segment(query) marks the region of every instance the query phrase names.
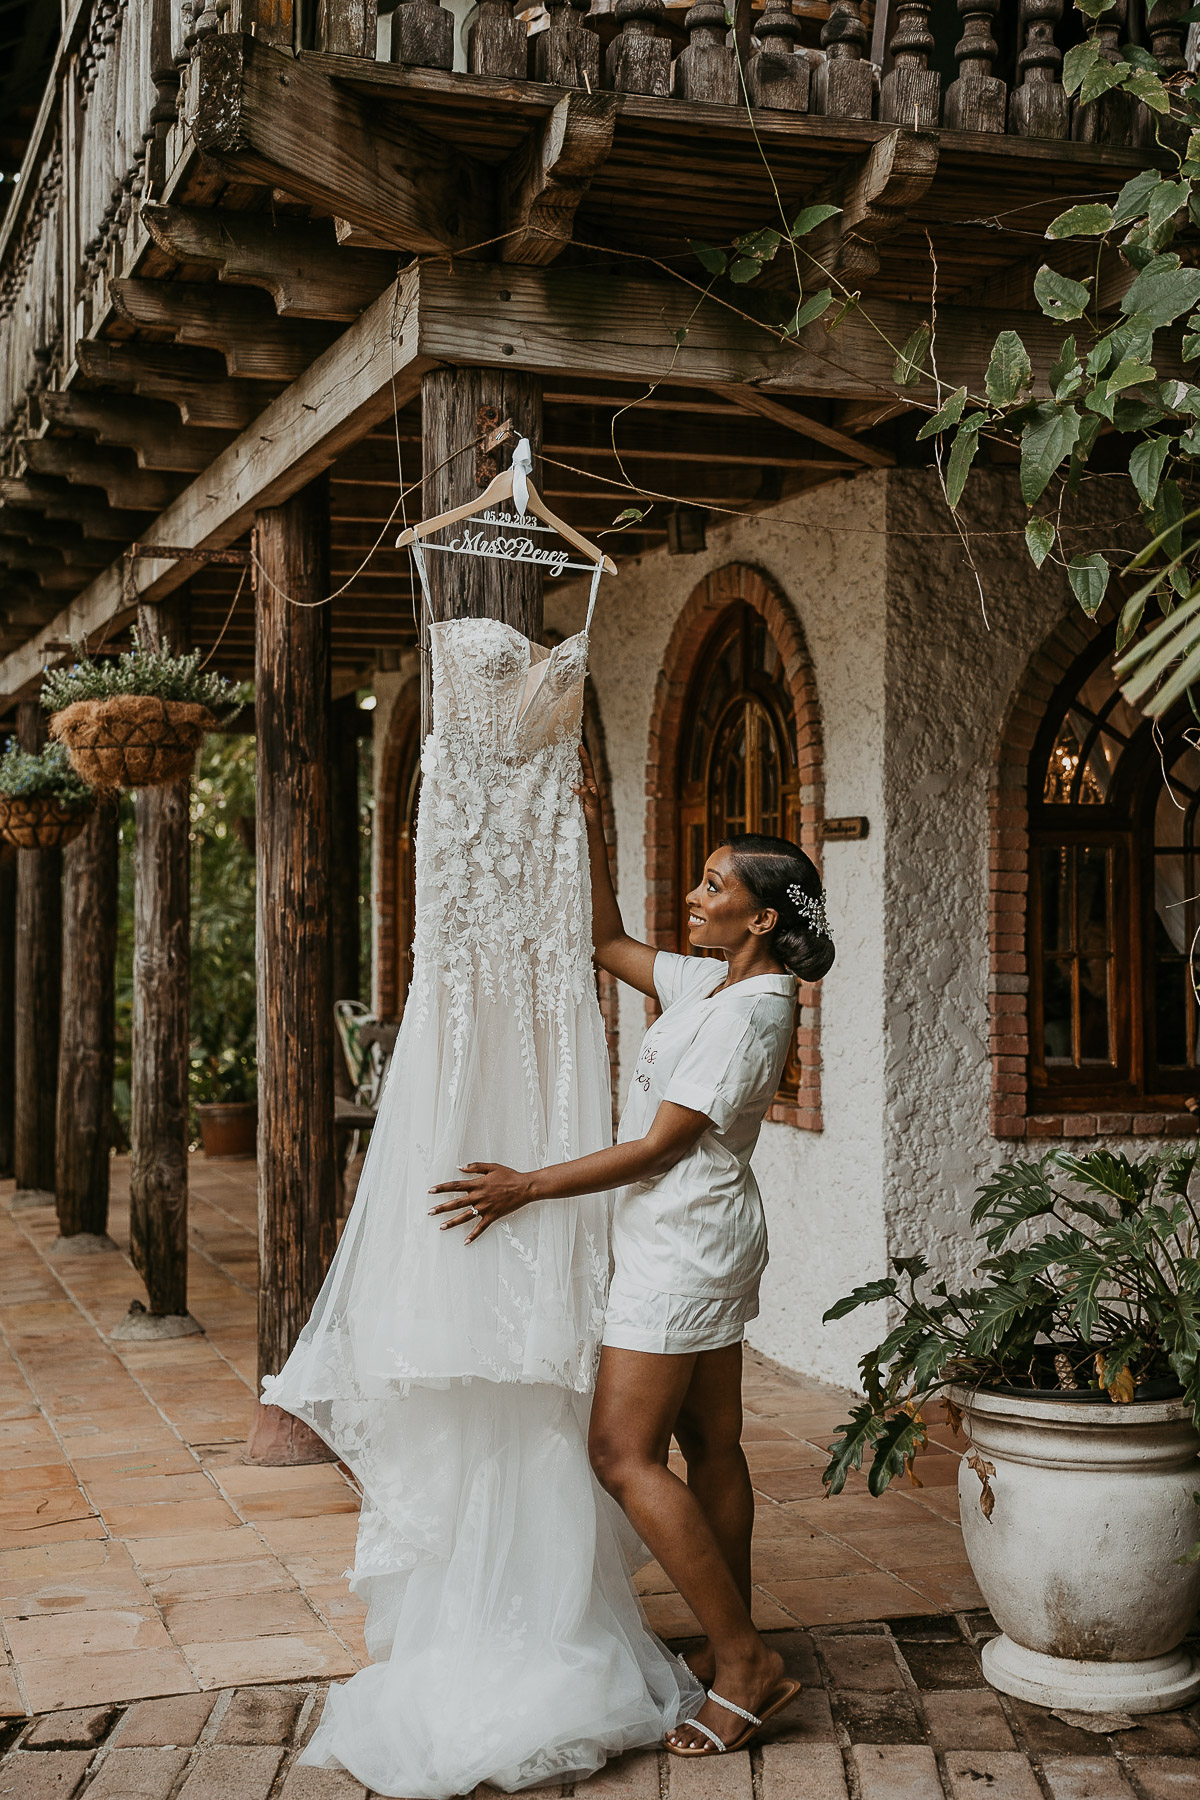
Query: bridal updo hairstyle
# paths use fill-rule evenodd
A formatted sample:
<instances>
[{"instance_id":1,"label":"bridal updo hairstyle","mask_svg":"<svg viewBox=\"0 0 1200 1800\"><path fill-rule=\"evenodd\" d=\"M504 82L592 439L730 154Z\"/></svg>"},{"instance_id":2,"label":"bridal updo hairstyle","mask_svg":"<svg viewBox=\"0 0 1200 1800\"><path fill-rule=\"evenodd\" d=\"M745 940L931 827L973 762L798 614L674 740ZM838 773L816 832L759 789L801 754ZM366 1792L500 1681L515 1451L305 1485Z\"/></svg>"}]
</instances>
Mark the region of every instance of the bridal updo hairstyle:
<instances>
[{"instance_id":1,"label":"bridal updo hairstyle","mask_svg":"<svg viewBox=\"0 0 1200 1800\"><path fill-rule=\"evenodd\" d=\"M789 890L797 887L803 897L820 905L822 918L824 894L817 869L805 852L791 840L763 834L736 834L723 841L731 852L734 870L759 906L776 910L778 921L771 938L772 950L780 962L798 978L810 982L822 979L834 962L835 952L832 937L802 914Z\"/></svg>"}]
</instances>

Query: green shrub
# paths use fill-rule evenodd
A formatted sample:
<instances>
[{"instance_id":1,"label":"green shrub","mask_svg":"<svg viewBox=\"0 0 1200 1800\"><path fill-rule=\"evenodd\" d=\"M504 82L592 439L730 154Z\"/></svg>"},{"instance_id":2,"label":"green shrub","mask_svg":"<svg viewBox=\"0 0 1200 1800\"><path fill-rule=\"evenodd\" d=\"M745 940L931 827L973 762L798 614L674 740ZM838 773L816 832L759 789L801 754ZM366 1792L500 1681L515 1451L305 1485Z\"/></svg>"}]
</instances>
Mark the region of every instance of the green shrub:
<instances>
[{"instance_id":1,"label":"green shrub","mask_svg":"<svg viewBox=\"0 0 1200 1800\"><path fill-rule=\"evenodd\" d=\"M22 751L14 740L10 740L0 760L0 795L23 799L52 799L65 808L81 808L91 804L94 797L92 788L79 777L72 767L65 746L51 742L38 754Z\"/></svg>"},{"instance_id":2,"label":"green shrub","mask_svg":"<svg viewBox=\"0 0 1200 1800\"><path fill-rule=\"evenodd\" d=\"M215 672L201 673L199 650L173 658L165 638L160 652L143 648L135 630L131 650L115 658L96 660L75 645L76 661L70 666L48 672L43 681L40 704L52 714L80 701L108 699L123 696L146 696L168 701L196 703L215 711L241 703L240 688Z\"/></svg>"}]
</instances>

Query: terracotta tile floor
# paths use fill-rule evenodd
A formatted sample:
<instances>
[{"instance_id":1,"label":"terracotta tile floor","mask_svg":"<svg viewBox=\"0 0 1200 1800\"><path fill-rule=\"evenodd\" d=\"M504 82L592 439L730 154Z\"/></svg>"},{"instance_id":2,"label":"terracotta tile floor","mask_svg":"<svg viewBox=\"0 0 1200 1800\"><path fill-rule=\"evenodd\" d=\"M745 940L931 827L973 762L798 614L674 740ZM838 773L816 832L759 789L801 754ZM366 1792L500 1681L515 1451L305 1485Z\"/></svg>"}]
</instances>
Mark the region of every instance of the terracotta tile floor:
<instances>
[{"instance_id":1,"label":"terracotta tile floor","mask_svg":"<svg viewBox=\"0 0 1200 1800\"><path fill-rule=\"evenodd\" d=\"M7 1664L0 1674L0 1717L238 1687L345 1676L364 1660L361 1607L347 1594L342 1574L353 1555L356 1489L334 1465L275 1471L247 1468L240 1459L254 1397L254 1166L196 1159L191 1168L190 1303L205 1335L161 1344L112 1344L106 1335L143 1290L127 1259L127 1163L116 1162L111 1227L116 1249L88 1255L55 1253L56 1222L51 1207L11 1209L12 1183L0 1185L0 1601ZM750 1356L746 1447L759 1497L756 1616L762 1629L787 1631L968 1611L982 1606L966 1563L956 1522L955 1452L935 1447L925 1461L925 1486L870 1499L860 1479L835 1502L819 1497L826 1442L844 1414L844 1396ZM638 1579L652 1625L665 1636L687 1637L696 1622L654 1564Z\"/></svg>"}]
</instances>

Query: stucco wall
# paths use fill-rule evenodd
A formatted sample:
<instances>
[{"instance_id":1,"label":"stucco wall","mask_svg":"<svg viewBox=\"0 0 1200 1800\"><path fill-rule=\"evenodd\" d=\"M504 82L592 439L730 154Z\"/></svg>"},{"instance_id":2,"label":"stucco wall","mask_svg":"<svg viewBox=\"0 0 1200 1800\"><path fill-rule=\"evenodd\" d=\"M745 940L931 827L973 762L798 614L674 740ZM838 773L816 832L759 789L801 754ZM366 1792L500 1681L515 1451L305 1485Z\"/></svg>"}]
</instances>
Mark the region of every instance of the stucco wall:
<instances>
[{"instance_id":1,"label":"stucco wall","mask_svg":"<svg viewBox=\"0 0 1200 1800\"><path fill-rule=\"evenodd\" d=\"M885 480L870 476L784 502L771 513L710 527L705 553L673 557L661 550L622 565L618 579L601 584L590 661L607 742L618 833L621 905L630 930L645 929L646 759L655 682L674 621L698 580L728 562L752 563L773 577L796 611L813 662L825 729L826 814L866 814L872 826L866 842L826 845L823 862L839 956L822 989L824 1133L804 1133L783 1125L765 1125L755 1165L768 1215L772 1251L751 1343L776 1359L826 1378L851 1383L870 1328L857 1319L832 1334L819 1324L823 1309L858 1281L883 1272L885 1250L883 1219L883 769L885 617ZM625 990L621 1010L621 1067L632 1068L645 1024L642 996ZM547 626L569 632L582 623L583 595L577 588L547 591Z\"/></svg>"}]
</instances>

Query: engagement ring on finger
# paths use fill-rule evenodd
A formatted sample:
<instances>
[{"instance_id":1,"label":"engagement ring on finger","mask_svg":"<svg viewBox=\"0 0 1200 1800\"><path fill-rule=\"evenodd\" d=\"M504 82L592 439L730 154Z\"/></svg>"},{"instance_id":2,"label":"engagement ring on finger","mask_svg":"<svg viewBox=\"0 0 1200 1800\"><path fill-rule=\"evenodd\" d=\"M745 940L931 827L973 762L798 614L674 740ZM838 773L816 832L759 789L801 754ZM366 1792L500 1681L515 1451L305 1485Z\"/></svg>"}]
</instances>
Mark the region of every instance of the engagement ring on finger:
<instances>
[{"instance_id":1,"label":"engagement ring on finger","mask_svg":"<svg viewBox=\"0 0 1200 1800\"><path fill-rule=\"evenodd\" d=\"M477 1206L472 1205L469 1210L476 1218L480 1218L481 1216L480 1212Z\"/></svg>"}]
</instances>

